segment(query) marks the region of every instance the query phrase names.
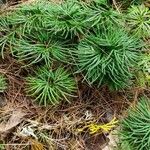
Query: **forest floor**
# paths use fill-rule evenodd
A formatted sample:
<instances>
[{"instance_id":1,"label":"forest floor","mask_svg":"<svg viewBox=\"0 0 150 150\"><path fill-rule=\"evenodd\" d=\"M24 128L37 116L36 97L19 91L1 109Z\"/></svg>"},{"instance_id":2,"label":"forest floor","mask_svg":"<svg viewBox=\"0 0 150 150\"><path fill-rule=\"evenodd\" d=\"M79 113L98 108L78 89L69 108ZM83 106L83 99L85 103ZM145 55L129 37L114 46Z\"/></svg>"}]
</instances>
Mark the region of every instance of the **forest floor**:
<instances>
[{"instance_id":1,"label":"forest floor","mask_svg":"<svg viewBox=\"0 0 150 150\"><path fill-rule=\"evenodd\" d=\"M80 129L91 123L104 124L109 122L115 117L118 119L122 117L125 113L126 108L130 105L134 105L136 102L139 95L147 93L145 89L137 88L139 87L133 88L128 91L110 92L106 87L102 87L99 89L95 89L85 84L79 85L80 89L77 93L78 96L74 98L70 104L66 103L63 103L58 106L52 106L44 107L36 105L30 98L25 96L24 89L24 83L23 78L26 73L26 69L21 67L12 57L7 56L3 62L3 59L0 63L0 73L4 73L9 80L9 87L5 93L0 95L0 118L1 122L0 127L1 139L1 143L6 144L6 149L14 150L18 149L19 150L27 148L32 147L32 145L37 145L34 147L51 147L50 150L57 149L82 150L100 150L104 148L107 150L105 146L111 144L114 136L110 130L110 134L106 133L99 133L92 135L90 134L88 129L86 128L81 132L77 131ZM47 132L51 134L51 139L47 136ZM41 143L44 139L46 146ZM39 137L41 142L36 142ZM26 136L30 134L30 138Z\"/></svg>"},{"instance_id":2,"label":"forest floor","mask_svg":"<svg viewBox=\"0 0 150 150\"><path fill-rule=\"evenodd\" d=\"M89 130L87 126L90 124L106 124L115 118L118 120L125 115L125 111L128 106L133 105L137 102L139 95L144 94L148 95L149 91L148 89L144 89L140 87L132 87L132 89L125 91L110 92L105 86L98 89L93 88L88 85L83 83L80 85L80 77L75 77L79 82L78 86L80 90L77 91L76 97L69 103L63 102L58 106L51 106L45 107L39 106L32 101L29 97L25 96L24 85L24 81L23 79L27 71L24 67L23 69L20 64L14 59L8 55L6 55L5 60L0 60L0 73L5 74L8 79L9 87L4 94L0 94L0 149L15 150L24 150L24 149L41 150L45 149L54 150L107 150L111 149L112 144L114 146L113 139L118 140L113 134L113 130L109 132L111 133L99 132L95 134L90 134ZM114 139L111 138L115 137Z\"/></svg>"}]
</instances>

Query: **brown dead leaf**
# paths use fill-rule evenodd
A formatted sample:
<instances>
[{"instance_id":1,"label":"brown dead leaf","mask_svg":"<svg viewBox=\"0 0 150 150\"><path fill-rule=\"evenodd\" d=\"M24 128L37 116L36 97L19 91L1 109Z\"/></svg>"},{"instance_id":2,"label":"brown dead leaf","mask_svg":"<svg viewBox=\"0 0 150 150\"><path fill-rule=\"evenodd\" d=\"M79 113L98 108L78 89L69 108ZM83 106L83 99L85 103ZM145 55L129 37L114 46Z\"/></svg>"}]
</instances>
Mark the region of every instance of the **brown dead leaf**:
<instances>
[{"instance_id":1,"label":"brown dead leaf","mask_svg":"<svg viewBox=\"0 0 150 150\"><path fill-rule=\"evenodd\" d=\"M8 123L3 123L3 121L0 125L0 133L7 133L8 132L22 122L24 115L25 117L25 112L24 114L21 110L17 110L13 111L13 112L8 121L6 122Z\"/></svg>"}]
</instances>

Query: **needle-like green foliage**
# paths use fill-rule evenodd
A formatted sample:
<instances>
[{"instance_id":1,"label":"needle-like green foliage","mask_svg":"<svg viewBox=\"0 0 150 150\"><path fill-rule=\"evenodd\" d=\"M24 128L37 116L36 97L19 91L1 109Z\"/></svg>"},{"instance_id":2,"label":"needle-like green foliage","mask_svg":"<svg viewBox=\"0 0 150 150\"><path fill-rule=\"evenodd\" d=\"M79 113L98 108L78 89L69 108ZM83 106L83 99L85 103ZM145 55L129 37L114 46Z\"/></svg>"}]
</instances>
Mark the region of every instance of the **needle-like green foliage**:
<instances>
[{"instance_id":1,"label":"needle-like green foliage","mask_svg":"<svg viewBox=\"0 0 150 150\"><path fill-rule=\"evenodd\" d=\"M49 67L51 66L52 62L57 60L63 62L69 62L68 55L69 53L67 48L65 48L65 44L63 42L56 40L57 39L46 32L40 32L40 31L36 33L33 33L33 35L27 38L22 38L17 41L14 42L14 46L12 51L14 56L15 56L21 61L26 61L27 65L35 64L39 62L42 62Z\"/></svg>"},{"instance_id":2,"label":"needle-like green foliage","mask_svg":"<svg viewBox=\"0 0 150 150\"><path fill-rule=\"evenodd\" d=\"M0 46L3 58L3 52L7 47L10 49L12 48L13 44L15 41L23 36L27 36L31 35L35 32L43 31L47 31L48 32L47 26L47 22L49 22L51 18L51 15L50 15L53 8L53 4L49 2L44 0L42 1L37 1L29 3L21 4L17 6L12 10L7 12L7 11L0 16L0 35L1 33L0 40Z\"/></svg>"},{"instance_id":3,"label":"needle-like green foliage","mask_svg":"<svg viewBox=\"0 0 150 150\"><path fill-rule=\"evenodd\" d=\"M75 0L68 0L65 2L60 4L56 4L52 12L51 13L52 18L50 22L49 21L49 25L52 31L56 34L56 33L60 33L64 38L71 37L71 38L75 36L79 36L80 34L84 34L85 30L86 32L86 27L87 25L85 21L86 16L87 16L86 12L82 6L81 4L83 4Z\"/></svg>"},{"instance_id":4,"label":"needle-like green foliage","mask_svg":"<svg viewBox=\"0 0 150 150\"><path fill-rule=\"evenodd\" d=\"M121 145L124 146L124 149L121 150L149 150L150 148L150 99L144 97L139 101L141 102L138 102L137 106L130 108L129 113L128 111L128 116L122 120L121 124L121 130L119 134L120 138Z\"/></svg>"},{"instance_id":5,"label":"needle-like green foliage","mask_svg":"<svg viewBox=\"0 0 150 150\"><path fill-rule=\"evenodd\" d=\"M5 91L7 89L7 85L6 80L4 76L0 75L0 93Z\"/></svg>"},{"instance_id":6,"label":"needle-like green foliage","mask_svg":"<svg viewBox=\"0 0 150 150\"><path fill-rule=\"evenodd\" d=\"M141 58L138 65L139 65L140 68L145 72L146 72L150 73L150 53L148 52L149 53L145 53L141 55Z\"/></svg>"},{"instance_id":7,"label":"needle-like green foliage","mask_svg":"<svg viewBox=\"0 0 150 150\"><path fill-rule=\"evenodd\" d=\"M15 42L15 47L20 48L21 54L20 53L18 54L22 55L22 50L26 47L25 54L29 49L31 52L32 48L35 53L35 48L38 52L42 51L41 49L45 46L39 44L39 43L33 46L32 43L32 39L27 41L21 38L25 37L30 38L34 33L41 34L43 31L43 35L46 31L47 35L49 32L49 39L50 37L51 39L52 35L57 35L58 39L60 38L59 35L60 37L66 39L69 35L69 39L75 36L79 36L82 32L83 35L86 30L86 26L88 26L85 22L85 18L87 15L85 11L84 12L84 8L79 2L75 1L67 0L66 2L59 4L55 4L51 2L45 0L43 1L38 1L17 5L12 12L5 13L5 15L2 15L0 19L0 26L1 24L0 30L0 34L3 36L0 36L0 45L3 58L4 58L3 53L6 48L7 50L7 46L11 51ZM58 46L55 42L51 45L57 47L57 48L62 49L58 43ZM28 56L24 55L24 57Z\"/></svg>"},{"instance_id":8,"label":"needle-like green foliage","mask_svg":"<svg viewBox=\"0 0 150 150\"><path fill-rule=\"evenodd\" d=\"M132 32L139 37L146 38L150 37L150 12L149 8L148 8L143 5L138 5L140 6L133 6L130 8L129 9L127 16L127 24L130 28L131 32Z\"/></svg>"},{"instance_id":9,"label":"needle-like green foliage","mask_svg":"<svg viewBox=\"0 0 150 150\"><path fill-rule=\"evenodd\" d=\"M46 28L47 21L50 21L51 15L50 16L52 9L53 11L53 3L49 2L45 0L41 1L37 1L18 5L11 13L9 12L8 12L6 17L7 21L7 23L10 27L10 29L14 30L18 29L20 32L21 33L22 31L22 34L27 33L25 32L29 33L32 31L38 31Z\"/></svg>"},{"instance_id":10,"label":"needle-like green foliage","mask_svg":"<svg viewBox=\"0 0 150 150\"><path fill-rule=\"evenodd\" d=\"M136 83L135 81L135 86L139 86L138 87L146 89L146 88L150 87L150 77L149 73L141 70L137 72L135 78L136 76L136 81L135 79Z\"/></svg>"},{"instance_id":11,"label":"needle-like green foliage","mask_svg":"<svg viewBox=\"0 0 150 150\"><path fill-rule=\"evenodd\" d=\"M142 54L138 63L138 70L136 74L137 86L141 86L139 87L144 88L142 87L146 88L150 86L150 55L149 50L147 51L143 54Z\"/></svg>"},{"instance_id":12,"label":"needle-like green foliage","mask_svg":"<svg viewBox=\"0 0 150 150\"><path fill-rule=\"evenodd\" d=\"M69 101L68 97L73 96L72 93L75 92L76 86L75 81L71 76L70 78L70 74L62 68L60 66L58 69L54 70L50 70L45 67L42 68L41 68L36 72L36 76L32 76L27 78L27 85L26 89L29 94L34 97L36 98L34 99L39 101L39 104L44 104L45 106L48 104L57 104L62 100L64 100Z\"/></svg>"},{"instance_id":13,"label":"needle-like green foliage","mask_svg":"<svg viewBox=\"0 0 150 150\"><path fill-rule=\"evenodd\" d=\"M95 0L88 3L75 0L67 0L58 4L59 3L53 3L46 0L40 1L38 0L33 2L29 2L17 5L13 10L7 12L0 16L0 46L3 58L4 58L3 54L4 50L11 50L11 54L20 61L24 61L26 66L33 64L45 65L50 68L52 64L57 64L61 62L72 63L70 60L73 58L71 53L73 48L77 46L79 50L72 52L77 54L77 62L78 72L83 72L87 81L91 84L97 84L98 87L104 84L108 85L112 88L118 89L126 87L132 75L132 69L136 62L137 58L140 54L139 50L141 46L140 41L133 37L128 36L127 32L121 30L121 23L124 23L121 13L113 9L113 7L105 0ZM146 13L150 13L149 12L146 8ZM130 26L130 20L128 22ZM143 11L144 15L145 11Z\"/></svg>"},{"instance_id":14,"label":"needle-like green foliage","mask_svg":"<svg viewBox=\"0 0 150 150\"><path fill-rule=\"evenodd\" d=\"M107 30L103 31L102 33L97 31L95 34L91 34L81 41L78 47L77 56L78 54L77 65L79 69L78 72L83 72L84 76L85 79L91 84L95 83L98 87L103 84L108 84L110 88L117 89L123 88L127 86L129 81L132 76L131 69L136 63L136 59L137 60L140 53L139 48L140 50L141 45L139 40L131 36L129 36L126 32L121 29L115 28L116 27L112 27Z\"/></svg>"},{"instance_id":15,"label":"needle-like green foliage","mask_svg":"<svg viewBox=\"0 0 150 150\"><path fill-rule=\"evenodd\" d=\"M122 17L121 13L120 13L112 8L111 6L106 3L102 4L97 2L93 3L92 3L88 5L87 6L87 10L86 8L87 14L86 23L90 25L90 27L93 27L99 30L101 30L105 29L111 24L115 24L117 26L121 25L124 21ZM121 21L119 20L122 19Z\"/></svg>"}]
</instances>

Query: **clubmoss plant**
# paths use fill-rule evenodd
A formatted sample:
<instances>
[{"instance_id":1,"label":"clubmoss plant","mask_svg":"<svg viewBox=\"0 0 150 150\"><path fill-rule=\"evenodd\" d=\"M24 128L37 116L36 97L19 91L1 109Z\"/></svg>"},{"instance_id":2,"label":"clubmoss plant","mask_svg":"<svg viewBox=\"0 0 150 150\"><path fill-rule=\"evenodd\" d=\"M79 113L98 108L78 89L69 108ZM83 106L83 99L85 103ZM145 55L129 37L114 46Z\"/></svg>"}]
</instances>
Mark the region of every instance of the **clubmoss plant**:
<instances>
[{"instance_id":1,"label":"clubmoss plant","mask_svg":"<svg viewBox=\"0 0 150 150\"><path fill-rule=\"evenodd\" d=\"M148 54L146 51L145 53L141 55L141 58L138 64L141 69L145 72L150 73L150 53L148 50Z\"/></svg>"},{"instance_id":2,"label":"clubmoss plant","mask_svg":"<svg viewBox=\"0 0 150 150\"><path fill-rule=\"evenodd\" d=\"M132 75L131 68L133 68L136 64L136 60L137 60L140 53L139 49L142 46L140 41L137 39L133 37L128 35L124 30L116 28L113 26L108 29L102 32L102 33L98 31L94 34L91 34L81 41L78 47L77 56L78 54L77 62L78 72L83 72L85 80L87 80L89 84L91 84L95 83L98 87L102 85L103 84L108 84L110 88L115 89L121 89L127 86L130 79L131 79Z\"/></svg>"},{"instance_id":3,"label":"clubmoss plant","mask_svg":"<svg viewBox=\"0 0 150 150\"><path fill-rule=\"evenodd\" d=\"M6 11L5 15L1 16L0 25L1 25L0 30L0 34L3 36L0 36L0 45L3 59L4 57L3 53L5 49L10 49L13 53L14 51L13 47L15 42L15 50L16 52L16 47L22 52L17 54L20 56L21 55L30 49L34 49L33 51L35 52L35 48L39 53L44 45L37 44L36 42L39 42L39 39L35 39L39 35L37 34L46 33L50 36L47 38L51 39L53 37L52 36L56 35L58 39L62 38L63 40L67 38L68 36L71 40L73 36L80 36L80 34L84 34L86 30L86 26L88 26L89 25L85 23L85 18L87 15L85 10L84 12L84 7L77 1L73 1L69 0L63 3L59 4L56 4L45 0L43 1L39 1L24 3L16 6L13 11L8 12L8 14ZM62 45L60 44L57 45L58 41L57 39L57 42L54 42L56 48L63 49L59 47ZM36 33L35 38L31 37ZM34 39L34 46L32 44ZM26 50L22 50L25 48L26 46ZM47 36L46 34L43 36ZM54 44L52 44L52 48L53 46ZM24 54L24 57L26 57ZM25 40L28 39L30 40ZM29 58L24 58L27 59Z\"/></svg>"},{"instance_id":4,"label":"clubmoss plant","mask_svg":"<svg viewBox=\"0 0 150 150\"><path fill-rule=\"evenodd\" d=\"M94 4L94 2L88 5L87 6L87 16L86 23L91 25L90 26L90 27L95 29L95 28L99 30L101 30L105 29L111 24L115 24L117 26L121 26L123 21L123 17L122 17L121 13L120 13L112 8L109 4L105 3L100 3L96 1Z\"/></svg>"},{"instance_id":5,"label":"clubmoss plant","mask_svg":"<svg viewBox=\"0 0 150 150\"><path fill-rule=\"evenodd\" d=\"M147 88L150 86L150 76L148 72L145 72L141 70L137 72L135 78L136 76L136 80L135 84L136 82L135 86L139 86L138 87L146 89Z\"/></svg>"},{"instance_id":6,"label":"clubmoss plant","mask_svg":"<svg viewBox=\"0 0 150 150\"><path fill-rule=\"evenodd\" d=\"M58 104L61 100L65 100L69 102L69 97L73 97L72 93L75 92L76 88L75 80L72 78L68 72L64 70L64 68L59 67L58 69L54 70L50 70L45 67L44 67L42 68L41 68L37 71L35 76L28 77L26 81L27 83L26 89L29 94L30 95L34 97L39 103L40 104L44 104L45 106L48 104L54 104L52 105Z\"/></svg>"},{"instance_id":7,"label":"clubmoss plant","mask_svg":"<svg viewBox=\"0 0 150 150\"><path fill-rule=\"evenodd\" d=\"M150 86L150 54L148 49L147 51L146 51L142 54L138 63L138 69L136 75L137 84L138 86L146 88Z\"/></svg>"},{"instance_id":8,"label":"clubmoss plant","mask_svg":"<svg viewBox=\"0 0 150 150\"><path fill-rule=\"evenodd\" d=\"M18 29L23 34L28 33L28 34L32 31L38 31L46 28L47 30L46 26L47 22L49 22L51 19L51 12L53 9L53 3L49 2L46 0L41 1L37 0L36 1L27 3L23 3L19 5L17 5L11 13L9 12L8 11L7 18L7 22L10 26L10 29L14 29L14 30Z\"/></svg>"},{"instance_id":9,"label":"clubmoss plant","mask_svg":"<svg viewBox=\"0 0 150 150\"><path fill-rule=\"evenodd\" d=\"M65 48L65 43L58 40L53 36L46 32L36 32L38 33L33 33L32 36L31 36L27 38L26 37L22 38L17 41L14 42L14 46L12 51L14 56L18 58L21 61L25 61L27 65L30 65L35 64L41 62L50 67L53 62L53 61L57 61L64 62L69 61L69 50L66 46Z\"/></svg>"},{"instance_id":10,"label":"clubmoss plant","mask_svg":"<svg viewBox=\"0 0 150 150\"><path fill-rule=\"evenodd\" d=\"M149 8L143 5L136 6L132 5L134 6L131 6L131 8L129 8L127 16L127 25L130 27L130 31L134 33L135 35L139 37L146 38L150 37L150 12Z\"/></svg>"},{"instance_id":11,"label":"clubmoss plant","mask_svg":"<svg viewBox=\"0 0 150 150\"><path fill-rule=\"evenodd\" d=\"M137 106L133 107L129 109L128 116L122 120L121 125L120 123L121 129L121 130L119 134L120 138L121 145L124 146L124 149L135 150L149 150L150 148L150 139L149 141L150 135L150 99L144 97L138 102Z\"/></svg>"},{"instance_id":12,"label":"clubmoss plant","mask_svg":"<svg viewBox=\"0 0 150 150\"><path fill-rule=\"evenodd\" d=\"M82 1L81 3L75 0L68 0L65 2L60 4L56 4L52 12L52 18L49 24L52 31L56 34L58 33L65 38L67 38L69 36L71 38L75 36L79 36L80 34L84 34L85 30L86 32L86 27L87 25L85 21L86 15L87 17L86 11L85 11L83 6L82 5Z\"/></svg>"},{"instance_id":13,"label":"clubmoss plant","mask_svg":"<svg viewBox=\"0 0 150 150\"><path fill-rule=\"evenodd\" d=\"M6 79L3 75L0 75L0 93L4 92L7 88L7 84Z\"/></svg>"}]
</instances>

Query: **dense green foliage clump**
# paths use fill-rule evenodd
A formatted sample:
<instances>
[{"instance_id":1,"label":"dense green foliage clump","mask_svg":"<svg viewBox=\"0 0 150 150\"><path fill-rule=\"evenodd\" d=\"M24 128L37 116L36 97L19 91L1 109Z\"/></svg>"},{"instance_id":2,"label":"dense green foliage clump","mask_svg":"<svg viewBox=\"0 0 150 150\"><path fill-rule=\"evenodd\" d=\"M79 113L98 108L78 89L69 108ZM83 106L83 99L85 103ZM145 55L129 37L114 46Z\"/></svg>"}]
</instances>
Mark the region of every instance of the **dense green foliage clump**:
<instances>
[{"instance_id":1,"label":"dense green foliage clump","mask_svg":"<svg viewBox=\"0 0 150 150\"><path fill-rule=\"evenodd\" d=\"M125 117L121 123L120 140L121 139L122 150L126 149L127 150L149 150L150 148L150 111L150 101L149 99L144 97L144 98L141 99L140 102L138 102L137 106L130 108L129 113L128 111L128 115L126 118Z\"/></svg>"},{"instance_id":2,"label":"dense green foliage clump","mask_svg":"<svg viewBox=\"0 0 150 150\"><path fill-rule=\"evenodd\" d=\"M77 54L78 54L78 63L79 72L83 71L85 75L85 78L90 84L95 83L99 86L101 86L101 84L106 84L106 83L111 87L117 89L123 88L127 86L129 80L132 76L130 69L131 68L135 65L137 60L140 53L139 49L141 48L141 45L139 40L131 36L130 36L124 31L114 27L115 26L110 26L109 28L102 32L97 31L93 34L88 35L88 36L79 43L78 50Z\"/></svg>"},{"instance_id":3,"label":"dense green foliage clump","mask_svg":"<svg viewBox=\"0 0 150 150\"><path fill-rule=\"evenodd\" d=\"M90 26L90 30L92 27L93 31L95 29L102 30L102 31L107 28L112 24L116 26L121 26L123 19L123 15L117 11L113 9L110 5L106 3L107 4L95 3L91 3L87 5L86 10L87 16L86 20L86 24L89 24Z\"/></svg>"},{"instance_id":4,"label":"dense green foliage clump","mask_svg":"<svg viewBox=\"0 0 150 150\"><path fill-rule=\"evenodd\" d=\"M126 20L128 25L130 28L131 32L134 32L134 34L141 38L141 37L146 38L146 37L150 37L150 12L149 8L144 6L145 5L140 5L138 6L131 6L131 8L129 8L127 16L127 20Z\"/></svg>"},{"instance_id":5,"label":"dense green foliage clump","mask_svg":"<svg viewBox=\"0 0 150 150\"><path fill-rule=\"evenodd\" d=\"M22 4L18 6L16 6L12 12L6 12L6 13L1 15L0 18L0 32L4 35L0 37L0 43L2 55L3 55L3 51L7 49L5 48L9 48L11 49L14 45L14 41L15 43L18 39L22 41L22 37L30 37L33 33L37 32L37 34L40 32L47 30L46 25L47 25L47 21L50 20L50 14L52 7L53 6L49 5L49 2L43 1L44 2L37 1L36 2L24 4ZM44 17L44 21L43 19Z\"/></svg>"},{"instance_id":6,"label":"dense green foliage clump","mask_svg":"<svg viewBox=\"0 0 150 150\"><path fill-rule=\"evenodd\" d=\"M59 100L64 100L69 101L68 96L73 96L72 93L73 91L74 93L76 88L75 84L75 80L71 77L70 78L70 74L62 68L60 67L55 70L47 69L46 67L42 67L36 72L36 76L32 76L27 78L27 84L26 89L29 94L34 97L36 98L34 99L39 101L39 104L44 104L45 106L48 104L57 104L61 101Z\"/></svg>"},{"instance_id":7,"label":"dense green foliage clump","mask_svg":"<svg viewBox=\"0 0 150 150\"><path fill-rule=\"evenodd\" d=\"M20 60L21 61L26 61L27 65L36 64L40 62L50 67L52 65L53 61L57 61L64 62L67 60L69 51L65 45L65 43L61 41L55 39L55 37L52 38L50 34L46 32L38 32L38 35L37 33L33 33L31 37L30 35L28 38L25 37L18 40L14 42L14 46L12 50L14 56Z\"/></svg>"},{"instance_id":8,"label":"dense green foliage clump","mask_svg":"<svg viewBox=\"0 0 150 150\"><path fill-rule=\"evenodd\" d=\"M81 35L79 34L84 34L84 33L88 27L88 24L86 24L86 20L85 19L87 15L86 12L80 3L75 0L76 1L71 1L69 0L69 1L62 3L58 5L59 4L54 5L54 8L52 12L51 13L51 20L49 22L49 27L51 31L55 34L59 33L59 34L65 38L70 37L68 38L73 38L73 37Z\"/></svg>"}]
</instances>

